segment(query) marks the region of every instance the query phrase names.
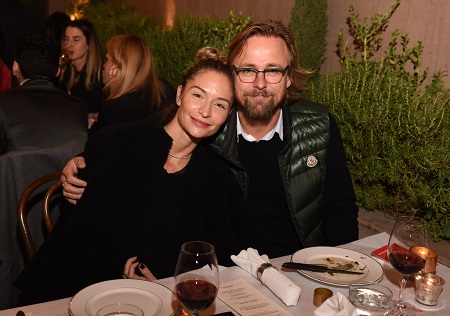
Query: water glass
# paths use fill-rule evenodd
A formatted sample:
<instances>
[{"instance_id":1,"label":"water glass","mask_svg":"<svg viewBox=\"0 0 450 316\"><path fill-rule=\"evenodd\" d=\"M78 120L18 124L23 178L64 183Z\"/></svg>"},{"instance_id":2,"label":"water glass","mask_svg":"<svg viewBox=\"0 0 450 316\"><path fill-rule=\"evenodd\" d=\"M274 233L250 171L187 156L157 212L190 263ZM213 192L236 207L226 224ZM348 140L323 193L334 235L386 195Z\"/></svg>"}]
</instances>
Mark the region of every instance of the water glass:
<instances>
[{"instance_id":1,"label":"water glass","mask_svg":"<svg viewBox=\"0 0 450 316\"><path fill-rule=\"evenodd\" d=\"M373 282L360 282L358 283L353 283L349 285L349 299L357 310L358 315L379 316L386 314L390 310L392 301L393 295L392 291L388 288L380 284Z\"/></svg>"}]
</instances>

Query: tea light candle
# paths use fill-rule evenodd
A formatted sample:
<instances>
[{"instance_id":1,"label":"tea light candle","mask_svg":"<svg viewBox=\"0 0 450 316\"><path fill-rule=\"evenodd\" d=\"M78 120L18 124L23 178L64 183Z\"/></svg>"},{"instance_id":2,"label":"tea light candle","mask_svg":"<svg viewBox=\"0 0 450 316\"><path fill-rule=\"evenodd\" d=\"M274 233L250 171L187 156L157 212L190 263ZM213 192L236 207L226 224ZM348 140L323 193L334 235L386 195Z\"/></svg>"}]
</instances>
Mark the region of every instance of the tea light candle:
<instances>
[{"instance_id":1,"label":"tea light candle","mask_svg":"<svg viewBox=\"0 0 450 316\"><path fill-rule=\"evenodd\" d=\"M445 285L445 280L435 274L429 273L420 273L415 276L415 297L418 302L430 306L437 305L439 297L443 289L444 283Z\"/></svg>"},{"instance_id":2,"label":"tea light candle","mask_svg":"<svg viewBox=\"0 0 450 316\"><path fill-rule=\"evenodd\" d=\"M410 252L411 251L420 255L423 255L427 257L427 262L425 266L421 271L421 272L430 273L436 273L436 269L437 263L438 254L434 251L428 248L420 246L415 246L410 248Z\"/></svg>"}]
</instances>

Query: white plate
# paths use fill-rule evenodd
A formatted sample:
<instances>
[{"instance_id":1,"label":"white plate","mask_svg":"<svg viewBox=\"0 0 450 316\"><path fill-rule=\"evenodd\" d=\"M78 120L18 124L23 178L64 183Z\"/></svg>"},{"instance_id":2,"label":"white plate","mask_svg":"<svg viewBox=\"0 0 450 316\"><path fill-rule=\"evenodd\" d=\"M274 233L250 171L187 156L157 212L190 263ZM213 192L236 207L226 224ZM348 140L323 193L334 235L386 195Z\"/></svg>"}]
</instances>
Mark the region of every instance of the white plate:
<instances>
[{"instance_id":1,"label":"white plate","mask_svg":"<svg viewBox=\"0 0 450 316\"><path fill-rule=\"evenodd\" d=\"M164 286L157 283L145 281L129 279L120 279L102 282L86 287L75 295L71 300L69 304L69 315L74 316L88 316L95 315L98 310L104 306L116 303L126 303L134 305L143 310L145 316L164 316L173 315L178 308L178 303L177 299L172 291Z\"/></svg>"},{"instance_id":2,"label":"white plate","mask_svg":"<svg viewBox=\"0 0 450 316\"><path fill-rule=\"evenodd\" d=\"M314 272L310 271L298 270L299 273L311 279L319 282L336 286L347 286L351 283L356 281L373 282L379 282L383 277L384 273L381 265L375 260L369 256L358 252L342 248L334 247L312 247L302 249L293 254L291 258L292 262L306 263L311 264L325 264L330 267L339 268L340 264L351 263L353 266L352 271L364 272L364 274L358 275L333 273L335 274Z\"/></svg>"}]
</instances>

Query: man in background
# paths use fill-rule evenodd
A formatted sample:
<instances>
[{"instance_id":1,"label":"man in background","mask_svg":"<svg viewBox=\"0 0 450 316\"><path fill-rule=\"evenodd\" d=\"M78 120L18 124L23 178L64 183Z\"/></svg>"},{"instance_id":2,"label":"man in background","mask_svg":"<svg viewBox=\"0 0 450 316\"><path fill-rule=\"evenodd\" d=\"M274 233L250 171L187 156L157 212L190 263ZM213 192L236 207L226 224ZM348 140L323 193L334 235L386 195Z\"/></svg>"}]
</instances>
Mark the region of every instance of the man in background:
<instances>
[{"instance_id":1,"label":"man in background","mask_svg":"<svg viewBox=\"0 0 450 316\"><path fill-rule=\"evenodd\" d=\"M69 95L57 87L53 83L59 72L59 50L44 32L30 33L22 37L17 43L13 69L13 73L21 86L12 89L0 92L0 154L28 148L44 148L56 146L72 141L85 142L87 138L87 109L85 104L80 100Z\"/></svg>"}]
</instances>

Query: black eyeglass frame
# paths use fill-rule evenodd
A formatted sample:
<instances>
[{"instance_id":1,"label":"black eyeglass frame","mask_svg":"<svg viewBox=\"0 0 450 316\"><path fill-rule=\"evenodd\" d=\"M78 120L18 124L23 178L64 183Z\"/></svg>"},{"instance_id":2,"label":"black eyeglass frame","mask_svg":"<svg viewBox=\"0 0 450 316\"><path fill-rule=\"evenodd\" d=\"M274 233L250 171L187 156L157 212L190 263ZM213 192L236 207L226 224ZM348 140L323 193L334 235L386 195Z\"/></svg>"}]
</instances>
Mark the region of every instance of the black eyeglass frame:
<instances>
[{"instance_id":1,"label":"black eyeglass frame","mask_svg":"<svg viewBox=\"0 0 450 316\"><path fill-rule=\"evenodd\" d=\"M270 68L262 70L258 70L254 68L247 68L245 67L241 68L237 68L237 67L233 65L233 68L240 81L244 83L252 83L257 79L258 73L263 73L264 75L264 79L267 83L272 84L276 84L280 82L288 70L289 69L289 65L284 68ZM281 76L279 81L275 82L271 82L267 81L266 74L266 72L270 72L271 71L277 71L281 72L282 76ZM252 71L255 75L253 80L251 81L243 81L239 74L244 71Z\"/></svg>"}]
</instances>

